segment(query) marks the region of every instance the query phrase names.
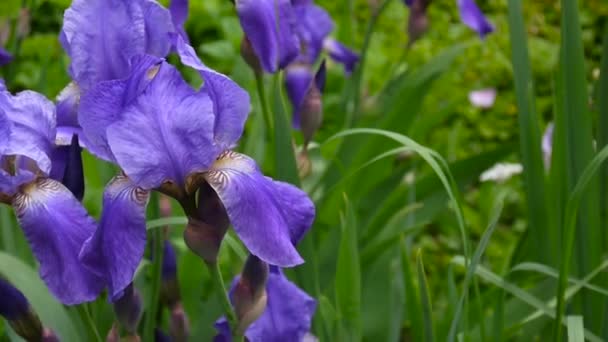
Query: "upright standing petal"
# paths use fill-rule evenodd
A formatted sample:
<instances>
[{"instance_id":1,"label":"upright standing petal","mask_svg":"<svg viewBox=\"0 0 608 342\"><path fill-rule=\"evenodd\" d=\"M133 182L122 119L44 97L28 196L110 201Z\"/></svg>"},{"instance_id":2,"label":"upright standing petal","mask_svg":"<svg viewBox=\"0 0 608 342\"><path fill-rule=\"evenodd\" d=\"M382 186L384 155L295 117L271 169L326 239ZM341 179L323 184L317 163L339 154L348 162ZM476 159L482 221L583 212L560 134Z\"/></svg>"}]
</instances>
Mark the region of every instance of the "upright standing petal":
<instances>
[{"instance_id":1,"label":"upright standing petal","mask_svg":"<svg viewBox=\"0 0 608 342\"><path fill-rule=\"evenodd\" d=\"M294 205L302 203L301 190L295 189L292 185L281 184L280 189L273 180L262 175L254 161L249 157L233 152L228 151L220 155L210 170L205 174L205 178L218 195L227 212L234 229L251 253L269 264L285 267L295 266L303 262L292 242L291 236L293 231L299 231L303 225L309 223L299 219L307 216L295 212L300 209Z\"/></svg>"},{"instance_id":2,"label":"upright standing petal","mask_svg":"<svg viewBox=\"0 0 608 342\"><path fill-rule=\"evenodd\" d=\"M333 60L342 64L347 74L351 74L359 60L359 55L348 48L339 42L331 38L326 38L324 42L324 48L328 53Z\"/></svg>"},{"instance_id":3,"label":"upright standing petal","mask_svg":"<svg viewBox=\"0 0 608 342\"><path fill-rule=\"evenodd\" d=\"M88 270L78 259L78 253L86 239L95 232L95 223L78 201L61 183L50 179L39 179L33 183L23 187L21 192L16 195L13 200L13 205L20 224L24 231L27 239L40 265L40 274L52 293L62 302L69 305L94 300L100 292L103 287L102 279Z\"/></svg>"},{"instance_id":4,"label":"upright standing petal","mask_svg":"<svg viewBox=\"0 0 608 342\"><path fill-rule=\"evenodd\" d=\"M131 104L149 85L156 76L162 60L153 56L145 55L132 58L132 68L128 77L118 80L103 81L96 84L82 96L78 114L79 123L87 140L87 149L99 158L109 161L116 161L108 144L107 132L108 127L122 117L125 107Z\"/></svg>"},{"instance_id":5,"label":"upright standing petal","mask_svg":"<svg viewBox=\"0 0 608 342\"><path fill-rule=\"evenodd\" d=\"M175 47L182 63L200 72L201 76L205 82L203 90L207 92L213 103L213 111L215 116L214 125L214 140L219 144L222 149L229 149L234 147L243 133L245 122L251 110L251 105L250 98L247 92L236 83L226 76L211 69L205 66L198 57L193 48L189 45L180 37L176 35L173 37Z\"/></svg>"},{"instance_id":6,"label":"upright standing petal","mask_svg":"<svg viewBox=\"0 0 608 342\"><path fill-rule=\"evenodd\" d=\"M294 4L293 8L296 18L296 31L301 41L302 50L301 55L304 62L312 64L317 60L323 48L323 43L325 39L334 29L334 24L328 13L322 8L311 2L303 4Z\"/></svg>"},{"instance_id":7,"label":"upright standing petal","mask_svg":"<svg viewBox=\"0 0 608 342\"><path fill-rule=\"evenodd\" d=\"M130 63L133 56L146 53L160 57L164 57L169 53L170 45L169 33L175 32L171 19L170 13L154 0L75 0L65 12L61 40L65 50L71 58L70 70L73 78L85 92L95 83L104 80L120 79L128 75L131 67Z\"/></svg>"},{"instance_id":8,"label":"upright standing petal","mask_svg":"<svg viewBox=\"0 0 608 342\"><path fill-rule=\"evenodd\" d=\"M189 0L171 0L170 6L169 8L174 26L177 31L183 38L188 43L188 37L186 31L185 33L184 25L186 21L188 16L188 12Z\"/></svg>"},{"instance_id":9,"label":"upright standing petal","mask_svg":"<svg viewBox=\"0 0 608 342\"><path fill-rule=\"evenodd\" d=\"M136 184L147 189L156 188L168 180L183 186L188 175L207 169L219 153L218 148L214 143L213 130L214 121L213 104L207 93L196 92L185 82L178 71L171 65L163 62L147 89L125 108L120 119L107 128L108 143L118 163L125 172Z\"/></svg>"},{"instance_id":10,"label":"upright standing petal","mask_svg":"<svg viewBox=\"0 0 608 342\"><path fill-rule=\"evenodd\" d=\"M111 298L115 300L122 296L123 290L132 282L134 273L142 258L145 248L146 234L145 211L148 199L148 192L136 186L127 178L123 176L116 176L108 185L104 194L103 209L99 225L93 236L86 241L80 253L80 258L87 267L105 280L107 284Z\"/></svg>"},{"instance_id":11,"label":"upright standing petal","mask_svg":"<svg viewBox=\"0 0 608 342\"><path fill-rule=\"evenodd\" d=\"M469 27L477 32L481 38L494 31L494 28L491 23L487 20L482 12L476 4L474 0L458 0L458 6L462 22Z\"/></svg>"},{"instance_id":12,"label":"upright standing petal","mask_svg":"<svg viewBox=\"0 0 608 342\"><path fill-rule=\"evenodd\" d=\"M292 6L289 0L236 0L236 7L240 21L242 27L246 37L251 42L253 49L265 71L272 73L276 72L279 68L283 68L296 57L299 51L299 43L294 31L295 20Z\"/></svg>"}]
</instances>

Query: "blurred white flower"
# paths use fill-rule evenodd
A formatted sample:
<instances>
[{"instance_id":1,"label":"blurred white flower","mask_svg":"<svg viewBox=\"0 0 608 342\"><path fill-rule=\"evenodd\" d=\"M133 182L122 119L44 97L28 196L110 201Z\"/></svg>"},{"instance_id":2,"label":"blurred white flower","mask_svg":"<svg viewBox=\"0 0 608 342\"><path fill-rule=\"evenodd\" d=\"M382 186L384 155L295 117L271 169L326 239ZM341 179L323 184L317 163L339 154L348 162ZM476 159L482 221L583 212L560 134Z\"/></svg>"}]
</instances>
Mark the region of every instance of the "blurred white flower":
<instances>
[{"instance_id":1,"label":"blurred white flower","mask_svg":"<svg viewBox=\"0 0 608 342\"><path fill-rule=\"evenodd\" d=\"M475 107L485 109L491 108L494 104L496 99L497 93L495 88L488 88L484 89L481 89L469 92L468 97L471 104Z\"/></svg>"},{"instance_id":2,"label":"blurred white flower","mask_svg":"<svg viewBox=\"0 0 608 342\"><path fill-rule=\"evenodd\" d=\"M497 163L491 168L483 172L480 177L480 181L484 182L487 181L503 182L509 179L513 176L519 174L523 172L523 165L516 163Z\"/></svg>"}]
</instances>

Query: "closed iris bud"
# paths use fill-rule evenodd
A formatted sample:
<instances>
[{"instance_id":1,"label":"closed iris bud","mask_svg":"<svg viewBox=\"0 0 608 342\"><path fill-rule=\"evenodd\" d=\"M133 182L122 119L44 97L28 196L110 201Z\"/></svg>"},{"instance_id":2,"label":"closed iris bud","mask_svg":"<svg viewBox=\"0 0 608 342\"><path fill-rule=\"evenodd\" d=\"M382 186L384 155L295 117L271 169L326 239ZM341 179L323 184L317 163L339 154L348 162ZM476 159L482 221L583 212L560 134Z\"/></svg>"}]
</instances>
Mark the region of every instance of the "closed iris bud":
<instances>
[{"instance_id":1,"label":"closed iris bud","mask_svg":"<svg viewBox=\"0 0 608 342\"><path fill-rule=\"evenodd\" d=\"M124 291L123 295L113 303L114 310L119 323L123 326L125 330L133 335L136 331L142 315L142 300L140 295L131 283Z\"/></svg>"},{"instance_id":2,"label":"closed iris bud","mask_svg":"<svg viewBox=\"0 0 608 342\"><path fill-rule=\"evenodd\" d=\"M188 224L184 232L184 239L188 247L208 264L213 264L217 262L217 257L221 243L229 226L230 222L225 209L218 196L208 183L203 183L198 192L199 199L198 201L199 205L197 214L198 218L189 217Z\"/></svg>"},{"instance_id":3,"label":"closed iris bud","mask_svg":"<svg viewBox=\"0 0 608 342\"><path fill-rule=\"evenodd\" d=\"M426 32L428 28L429 24L428 18L426 12L431 0L413 0L410 7L410 11L408 23L408 37L409 35L408 47L412 47L413 43L423 36Z\"/></svg>"},{"instance_id":4,"label":"closed iris bud","mask_svg":"<svg viewBox=\"0 0 608 342\"><path fill-rule=\"evenodd\" d=\"M170 330L171 340L175 342L186 342L188 339L190 331L188 318L185 312L181 303L176 303L172 308L170 314L169 328Z\"/></svg>"},{"instance_id":5,"label":"closed iris bud","mask_svg":"<svg viewBox=\"0 0 608 342\"><path fill-rule=\"evenodd\" d=\"M79 144L79 140L77 135L73 135L70 146L62 147L68 149L67 158L63 177L62 184L68 188L77 199L81 201L84 197L85 187L84 175L82 157L81 153L82 149Z\"/></svg>"},{"instance_id":6,"label":"closed iris bud","mask_svg":"<svg viewBox=\"0 0 608 342\"><path fill-rule=\"evenodd\" d=\"M249 325L259 318L266 308L267 299L266 290L266 284L268 277L269 269L267 264L254 255L250 255L246 262L242 273L231 293L231 297L232 301L238 321L238 332L243 333Z\"/></svg>"},{"instance_id":7,"label":"closed iris bud","mask_svg":"<svg viewBox=\"0 0 608 342\"><path fill-rule=\"evenodd\" d=\"M308 144L321 125L323 117L322 95L325 86L326 72L325 60L320 65L319 69L313 77L311 68L309 65L301 63L294 63L287 68L286 80L286 84L288 95L293 106L293 124L295 128L301 129L304 137L304 149L306 149Z\"/></svg>"},{"instance_id":8,"label":"closed iris bud","mask_svg":"<svg viewBox=\"0 0 608 342\"><path fill-rule=\"evenodd\" d=\"M242 57L255 73L262 73L262 68L259 59L255 53L251 44L248 38L244 36L241 42L240 51Z\"/></svg>"},{"instance_id":9,"label":"closed iris bud","mask_svg":"<svg viewBox=\"0 0 608 342\"><path fill-rule=\"evenodd\" d=\"M179 285L177 279L177 264L175 251L169 240L164 240L164 246L162 270L161 297L162 302L170 308L176 305L180 300L180 294Z\"/></svg>"},{"instance_id":10,"label":"closed iris bud","mask_svg":"<svg viewBox=\"0 0 608 342\"><path fill-rule=\"evenodd\" d=\"M43 327L37 315L33 310L24 295L7 281L0 277L0 315L5 318L16 333L27 341L40 341L43 337Z\"/></svg>"}]
</instances>

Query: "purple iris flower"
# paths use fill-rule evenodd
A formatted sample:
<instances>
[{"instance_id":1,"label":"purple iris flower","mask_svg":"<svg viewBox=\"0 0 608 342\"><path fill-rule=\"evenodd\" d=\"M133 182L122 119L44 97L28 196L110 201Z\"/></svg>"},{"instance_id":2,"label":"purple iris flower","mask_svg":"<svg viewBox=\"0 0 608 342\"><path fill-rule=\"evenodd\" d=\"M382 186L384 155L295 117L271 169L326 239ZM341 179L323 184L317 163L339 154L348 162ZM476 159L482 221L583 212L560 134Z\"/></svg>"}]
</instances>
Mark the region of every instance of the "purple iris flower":
<instances>
[{"instance_id":1,"label":"purple iris flower","mask_svg":"<svg viewBox=\"0 0 608 342\"><path fill-rule=\"evenodd\" d=\"M183 64L200 70L206 85L198 91L191 88L173 66L155 57L145 56L133 62L134 68L130 77L120 80L99 83L82 100L81 107L87 108L86 112L81 111L80 122L86 134L117 163L133 182L144 189L157 189L168 184L184 192L193 179L201 179L208 183L218 195L237 233L251 252L270 264L285 266L293 266L303 262L291 241L297 241L311 225L314 217L314 206L305 193L289 184L274 181L264 176L251 158L229 150L240 139L250 107L248 95L228 78L205 67L187 44L176 35L176 48Z\"/></svg>"},{"instance_id":2,"label":"purple iris flower","mask_svg":"<svg viewBox=\"0 0 608 342\"><path fill-rule=\"evenodd\" d=\"M80 248L84 242L95 230L95 222L69 190L60 183L48 177L51 169L51 152L54 147L56 129L55 106L41 95L26 90L14 96L5 90L0 92L0 202L12 205L22 228L35 256L40 264L40 274L52 293L65 304L73 304L93 300L101 290L100 278L82 265L78 258Z\"/></svg>"},{"instance_id":3,"label":"purple iris flower","mask_svg":"<svg viewBox=\"0 0 608 342\"><path fill-rule=\"evenodd\" d=\"M300 63L314 64L317 60L322 50L326 51L332 59L344 65L345 71L350 75L359 60L359 55L329 36L335 26L329 14L322 8L314 4L313 0L292 0L293 7L296 14L296 32L301 42L301 50L298 59Z\"/></svg>"},{"instance_id":4,"label":"purple iris flower","mask_svg":"<svg viewBox=\"0 0 608 342\"><path fill-rule=\"evenodd\" d=\"M12 56L9 52L2 48L0 48L0 66L4 65L12 61Z\"/></svg>"},{"instance_id":5,"label":"purple iris flower","mask_svg":"<svg viewBox=\"0 0 608 342\"><path fill-rule=\"evenodd\" d=\"M494 31L494 27L487 19L479 8L474 0L457 0L457 4L462 22L467 26L477 32L482 39L488 34ZM412 6L415 0L404 0L404 2L408 7Z\"/></svg>"},{"instance_id":6,"label":"purple iris flower","mask_svg":"<svg viewBox=\"0 0 608 342\"><path fill-rule=\"evenodd\" d=\"M69 70L73 80L62 92L57 99L57 132L55 140L59 147L52 151L53 165L52 178L65 179L70 150L64 147L70 145L73 136L77 134L80 145L101 159L114 162L114 155L100 143L100 137L82 129L80 117L88 117L90 105L83 104L81 100L95 98L89 95L92 89L99 89L100 84L117 84L137 72L132 63L145 54L158 57L166 57L174 45L174 35L184 35L183 26L186 19L188 2L184 0L173 0L170 11L153 0L74 0L64 15L64 23L60 37L61 44L71 59ZM104 207L98 228L88 236L80 253L80 260L109 288L111 300L116 300L121 297L125 288L131 283L133 275L144 253L146 235L145 222L145 210L149 192L134 184L128 177L118 176L109 183L104 194ZM122 89L126 92L119 95L130 100L143 89ZM113 95L118 95L119 89L114 89Z\"/></svg>"},{"instance_id":7,"label":"purple iris flower","mask_svg":"<svg viewBox=\"0 0 608 342\"><path fill-rule=\"evenodd\" d=\"M236 8L245 37L249 42L260 64L264 71L271 73L283 68L298 56L300 44L295 30L296 18L293 8L289 0L235 0Z\"/></svg>"},{"instance_id":8,"label":"purple iris flower","mask_svg":"<svg viewBox=\"0 0 608 342\"><path fill-rule=\"evenodd\" d=\"M542 138L542 146L541 146L545 168L545 170L549 170L551 165L552 147L553 143L554 123L550 122L546 127L545 131Z\"/></svg>"},{"instance_id":9,"label":"purple iris flower","mask_svg":"<svg viewBox=\"0 0 608 342\"><path fill-rule=\"evenodd\" d=\"M245 335L250 342L300 342L310 331L312 318L316 309L316 301L286 278L280 269L271 266L266 286L267 302L266 308L262 315L246 329ZM231 342L231 333L229 325L225 318L221 318L214 324L219 334L215 337L214 342ZM233 285L231 292L235 289ZM236 279L233 284L237 283Z\"/></svg>"}]
</instances>

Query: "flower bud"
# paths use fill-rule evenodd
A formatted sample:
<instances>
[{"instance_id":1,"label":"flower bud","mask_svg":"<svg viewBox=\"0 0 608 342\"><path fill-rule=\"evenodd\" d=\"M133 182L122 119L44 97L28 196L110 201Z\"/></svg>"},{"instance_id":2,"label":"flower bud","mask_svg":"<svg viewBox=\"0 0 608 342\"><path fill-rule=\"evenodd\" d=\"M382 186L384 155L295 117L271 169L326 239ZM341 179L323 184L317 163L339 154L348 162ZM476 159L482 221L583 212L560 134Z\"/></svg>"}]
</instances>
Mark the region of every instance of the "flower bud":
<instances>
[{"instance_id":1,"label":"flower bud","mask_svg":"<svg viewBox=\"0 0 608 342\"><path fill-rule=\"evenodd\" d=\"M235 285L231 294L232 301L239 324L238 329L239 332L244 332L250 324L254 322L265 310L267 301L266 288L266 284L268 277L269 270L267 264L254 255L250 255L246 262L242 273L239 279Z\"/></svg>"},{"instance_id":2,"label":"flower bud","mask_svg":"<svg viewBox=\"0 0 608 342\"><path fill-rule=\"evenodd\" d=\"M428 18L426 13L428 5L430 4L430 0L413 0L411 3L408 24L408 37L409 35L408 47L411 47L414 43L416 41L422 37L427 30L429 25Z\"/></svg>"},{"instance_id":3,"label":"flower bud","mask_svg":"<svg viewBox=\"0 0 608 342\"><path fill-rule=\"evenodd\" d=\"M37 315L32 309L24 295L7 281L0 277L0 315L5 318L16 333L27 341L38 341L42 340L43 334L43 327Z\"/></svg>"},{"instance_id":4,"label":"flower bud","mask_svg":"<svg viewBox=\"0 0 608 342\"><path fill-rule=\"evenodd\" d=\"M68 148L66 164L62 180L62 184L67 187L77 199L81 201L84 196L85 186L83 166L81 153L82 149L79 144L78 135L72 135L71 145L59 148Z\"/></svg>"},{"instance_id":5,"label":"flower bud","mask_svg":"<svg viewBox=\"0 0 608 342\"><path fill-rule=\"evenodd\" d=\"M113 303L114 310L118 321L124 328L129 333L133 334L137 331L137 327L140 321L143 312L142 307L142 300L140 295L131 283L124 291L121 297Z\"/></svg>"},{"instance_id":6,"label":"flower bud","mask_svg":"<svg viewBox=\"0 0 608 342\"><path fill-rule=\"evenodd\" d=\"M306 149L301 150L297 155L297 165L300 178L302 179L306 177L311 174L312 170L312 163Z\"/></svg>"},{"instance_id":7,"label":"flower bud","mask_svg":"<svg viewBox=\"0 0 608 342\"><path fill-rule=\"evenodd\" d=\"M184 239L188 247L196 254L209 264L213 264L217 261L217 257L221 243L228 228L230 223L225 209L219 198L213 189L207 183L203 183L199 190L198 195L199 196L197 218L189 217L189 221L184 233Z\"/></svg>"},{"instance_id":8,"label":"flower bud","mask_svg":"<svg viewBox=\"0 0 608 342\"><path fill-rule=\"evenodd\" d=\"M177 271L176 256L174 248L168 240L164 240L164 254L162 268L161 298L161 301L170 308L176 305L180 300L180 295L179 284L177 278Z\"/></svg>"},{"instance_id":9,"label":"flower bud","mask_svg":"<svg viewBox=\"0 0 608 342\"><path fill-rule=\"evenodd\" d=\"M171 338L172 342L187 342L190 332L188 318L185 312L181 303L177 303L171 310L170 317L169 326Z\"/></svg>"},{"instance_id":10,"label":"flower bud","mask_svg":"<svg viewBox=\"0 0 608 342\"><path fill-rule=\"evenodd\" d=\"M59 339L51 329L45 328L43 332L43 335L41 341L44 342L59 342Z\"/></svg>"},{"instance_id":11,"label":"flower bud","mask_svg":"<svg viewBox=\"0 0 608 342\"><path fill-rule=\"evenodd\" d=\"M240 51L242 57L251 68L256 74L262 74L262 69L259 59L255 53L251 44L248 38L244 36L241 42Z\"/></svg>"}]
</instances>

